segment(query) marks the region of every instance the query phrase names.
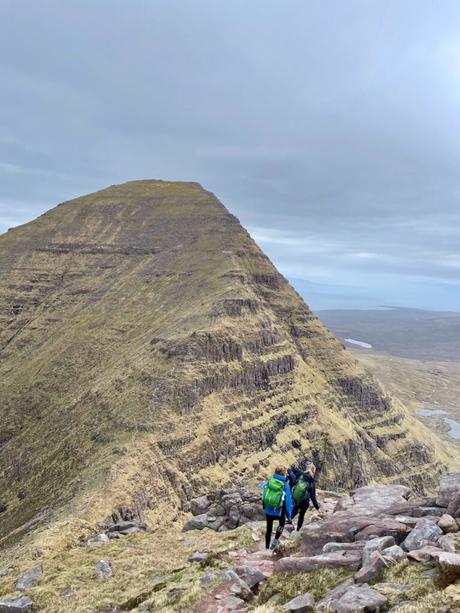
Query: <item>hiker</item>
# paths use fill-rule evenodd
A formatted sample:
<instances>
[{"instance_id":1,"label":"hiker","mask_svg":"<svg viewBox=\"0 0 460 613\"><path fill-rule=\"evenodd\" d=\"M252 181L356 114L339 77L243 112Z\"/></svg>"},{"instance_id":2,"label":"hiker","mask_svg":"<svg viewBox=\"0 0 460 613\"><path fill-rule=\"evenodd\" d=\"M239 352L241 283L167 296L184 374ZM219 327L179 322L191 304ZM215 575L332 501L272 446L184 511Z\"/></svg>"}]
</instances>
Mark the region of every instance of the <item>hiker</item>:
<instances>
[{"instance_id":1,"label":"hiker","mask_svg":"<svg viewBox=\"0 0 460 613\"><path fill-rule=\"evenodd\" d=\"M266 519L266 530L265 539L266 549L270 549L274 550L278 544L285 525L286 520L291 521L293 507L291 491L287 478L287 471L285 467L279 466L275 468L275 472L271 479L270 479L262 485L263 490L262 501ZM278 519L278 526L275 535L275 537L270 545L274 519Z\"/></svg>"},{"instance_id":2,"label":"hiker","mask_svg":"<svg viewBox=\"0 0 460 613\"><path fill-rule=\"evenodd\" d=\"M306 470L299 475L292 489L292 497L294 501L294 510L292 515L293 519L298 513L297 530L299 532L303 524L305 515L311 501L316 510L319 511L320 507L316 497L316 486L315 479L316 467L311 461L306 465Z\"/></svg>"}]
</instances>

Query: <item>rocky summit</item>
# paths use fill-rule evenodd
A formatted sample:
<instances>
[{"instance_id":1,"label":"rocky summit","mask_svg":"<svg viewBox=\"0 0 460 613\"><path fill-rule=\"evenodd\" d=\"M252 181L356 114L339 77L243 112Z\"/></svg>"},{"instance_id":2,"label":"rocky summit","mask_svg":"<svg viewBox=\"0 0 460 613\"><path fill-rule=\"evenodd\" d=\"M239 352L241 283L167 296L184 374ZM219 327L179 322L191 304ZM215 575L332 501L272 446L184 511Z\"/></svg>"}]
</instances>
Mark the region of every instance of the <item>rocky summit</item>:
<instances>
[{"instance_id":1,"label":"rocky summit","mask_svg":"<svg viewBox=\"0 0 460 613\"><path fill-rule=\"evenodd\" d=\"M190 500L214 490L259 481L278 463L286 464L309 457L319 466L321 487L348 489L378 480L409 486L421 494L433 489L447 459L431 434L396 401L391 399L321 323L237 221L214 196L195 183L134 180L59 205L32 222L13 229L0 237L0 537L4 546L24 542L39 530L47 530L41 547L70 546L99 527L122 538L128 530L140 531L170 524L190 509Z\"/></svg>"}]
</instances>

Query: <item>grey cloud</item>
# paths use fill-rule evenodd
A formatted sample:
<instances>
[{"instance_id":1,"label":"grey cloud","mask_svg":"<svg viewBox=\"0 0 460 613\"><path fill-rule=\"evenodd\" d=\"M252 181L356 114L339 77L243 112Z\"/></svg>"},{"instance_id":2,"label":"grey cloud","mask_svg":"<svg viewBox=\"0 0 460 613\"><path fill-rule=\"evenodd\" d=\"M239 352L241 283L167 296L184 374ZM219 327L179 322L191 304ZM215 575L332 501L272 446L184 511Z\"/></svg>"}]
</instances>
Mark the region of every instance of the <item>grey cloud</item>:
<instances>
[{"instance_id":1,"label":"grey cloud","mask_svg":"<svg viewBox=\"0 0 460 613\"><path fill-rule=\"evenodd\" d=\"M0 230L31 219L56 202L117 182L143 177L196 180L216 193L254 234L286 275L339 287L355 288L356 295L374 295L376 300L418 307L424 288L432 296L431 308L460 308L459 262L460 180L460 87L460 4L446 0L442 8L430 1L327 0L319 2L260 0L223 2L211 0L98 0L23 2L0 1Z\"/></svg>"}]
</instances>

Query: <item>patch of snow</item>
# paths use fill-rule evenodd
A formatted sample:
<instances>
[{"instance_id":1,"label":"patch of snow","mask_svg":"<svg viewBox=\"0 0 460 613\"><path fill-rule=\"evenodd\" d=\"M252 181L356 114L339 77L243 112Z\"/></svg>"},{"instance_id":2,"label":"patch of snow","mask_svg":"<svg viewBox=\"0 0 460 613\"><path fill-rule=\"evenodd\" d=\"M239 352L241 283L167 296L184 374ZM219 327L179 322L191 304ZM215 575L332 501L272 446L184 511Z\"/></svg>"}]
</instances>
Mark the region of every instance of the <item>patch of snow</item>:
<instances>
[{"instance_id":1,"label":"patch of snow","mask_svg":"<svg viewBox=\"0 0 460 613\"><path fill-rule=\"evenodd\" d=\"M349 338L346 338L345 341L351 344L354 344L367 349L371 349L372 347L372 345L366 342L353 339Z\"/></svg>"}]
</instances>

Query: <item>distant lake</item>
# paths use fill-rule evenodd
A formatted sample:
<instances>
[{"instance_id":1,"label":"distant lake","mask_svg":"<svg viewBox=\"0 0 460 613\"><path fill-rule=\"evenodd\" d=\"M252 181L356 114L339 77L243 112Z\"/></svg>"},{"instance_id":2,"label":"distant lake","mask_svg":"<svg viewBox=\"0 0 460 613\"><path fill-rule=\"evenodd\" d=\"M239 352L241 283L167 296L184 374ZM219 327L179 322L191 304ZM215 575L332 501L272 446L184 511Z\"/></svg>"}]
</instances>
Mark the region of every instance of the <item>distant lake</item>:
<instances>
[{"instance_id":1,"label":"distant lake","mask_svg":"<svg viewBox=\"0 0 460 613\"><path fill-rule=\"evenodd\" d=\"M428 409L420 408L415 411L418 416L424 417L439 416L443 417L444 422L450 427L448 434L451 438L460 439L460 422L450 418L446 412L440 409Z\"/></svg>"},{"instance_id":2,"label":"distant lake","mask_svg":"<svg viewBox=\"0 0 460 613\"><path fill-rule=\"evenodd\" d=\"M372 345L366 342L353 339L349 338L346 338L345 341L351 344L355 344L356 345L364 348L371 349L372 347Z\"/></svg>"}]
</instances>

